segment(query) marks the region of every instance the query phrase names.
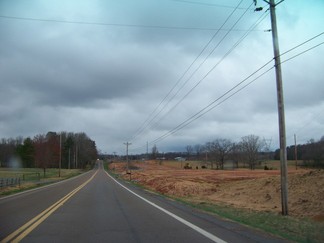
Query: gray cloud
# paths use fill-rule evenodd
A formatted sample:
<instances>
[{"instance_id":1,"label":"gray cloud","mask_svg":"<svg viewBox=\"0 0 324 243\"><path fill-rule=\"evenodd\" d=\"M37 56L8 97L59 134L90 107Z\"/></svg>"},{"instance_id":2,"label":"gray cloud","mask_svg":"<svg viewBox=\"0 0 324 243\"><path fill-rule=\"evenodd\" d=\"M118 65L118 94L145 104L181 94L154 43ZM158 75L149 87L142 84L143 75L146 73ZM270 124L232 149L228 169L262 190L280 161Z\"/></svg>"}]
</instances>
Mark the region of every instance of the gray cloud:
<instances>
[{"instance_id":1,"label":"gray cloud","mask_svg":"<svg viewBox=\"0 0 324 243\"><path fill-rule=\"evenodd\" d=\"M168 1L158 1L144 0L137 2L127 0L117 1L60 1L52 2L39 0L27 1L0 1L0 15L25 18L46 19L89 23L84 24L0 18L0 68L1 86L0 125L2 137L31 136L49 131L83 131L96 141L102 151L124 153L123 141L130 140L178 80L214 34L216 30L203 30L198 28L219 28L233 9ZM184 85L174 100L170 101L151 123L133 142L132 148L143 146L142 150L132 152L146 152L145 145L171 130L221 96L272 58L271 33L261 31L270 28L269 16L227 57L221 61L222 57L245 32L239 31L249 28L262 14L250 10L204 64L189 80L191 74L227 32L221 31L172 92L171 96L175 94L178 88ZM157 144L161 151L183 149L188 144L204 143L219 137L229 138L238 141L243 135L254 134L273 140L273 147L278 146L276 91L274 69L246 88L205 115L171 136ZM302 142L322 136L323 126L323 70L322 65L323 45L283 64L283 72L288 136L298 132ZM281 50L284 52L319 33L324 20L321 12L323 1L313 0L309 3L299 1L281 3L277 9ZM282 56L283 61L324 40L322 36L300 48ZM224 27L228 30L244 10L240 9ZM180 104L175 106L199 81L198 85ZM235 6L238 1L225 1L219 4ZM176 27L193 27L198 29L162 28L163 26ZM219 62L218 66L205 77L206 73ZM100 25L100 23L123 24L123 26L113 25ZM244 1L243 7L249 6L252 1ZM148 26L157 26L161 28L148 28Z\"/></svg>"}]
</instances>

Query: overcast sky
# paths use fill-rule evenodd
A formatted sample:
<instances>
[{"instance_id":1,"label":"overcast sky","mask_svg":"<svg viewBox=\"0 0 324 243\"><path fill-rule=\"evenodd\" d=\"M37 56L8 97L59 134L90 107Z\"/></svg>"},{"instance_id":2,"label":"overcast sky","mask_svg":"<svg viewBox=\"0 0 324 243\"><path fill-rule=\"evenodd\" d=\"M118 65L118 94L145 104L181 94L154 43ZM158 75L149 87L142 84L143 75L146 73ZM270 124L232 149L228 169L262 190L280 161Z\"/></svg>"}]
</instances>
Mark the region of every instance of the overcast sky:
<instances>
[{"instance_id":1,"label":"overcast sky","mask_svg":"<svg viewBox=\"0 0 324 243\"><path fill-rule=\"evenodd\" d=\"M227 138L237 142L244 136L254 134L271 141L271 148L278 148L278 122L276 86L272 44L270 18L267 4L260 0L257 6L265 9L255 13L252 0L194 0L190 1L162 0L27 0L0 0L0 137L5 138L21 136L26 137L51 131L85 132L103 153L125 154L125 142L131 142L130 153L146 153L146 142L150 149L155 143L160 152L185 150L186 145L203 144L218 138ZM319 140L324 134L324 45L315 46L324 41L324 14L324 0L286 0L276 7L281 54L317 35L318 37L281 56L282 61L289 60L282 64L286 118L287 144L292 146L295 133L298 143L305 143L311 139ZM250 78L246 79L270 60L271 62ZM254 82L244 88L243 87L256 78ZM226 93L240 83L233 91Z\"/></svg>"}]
</instances>

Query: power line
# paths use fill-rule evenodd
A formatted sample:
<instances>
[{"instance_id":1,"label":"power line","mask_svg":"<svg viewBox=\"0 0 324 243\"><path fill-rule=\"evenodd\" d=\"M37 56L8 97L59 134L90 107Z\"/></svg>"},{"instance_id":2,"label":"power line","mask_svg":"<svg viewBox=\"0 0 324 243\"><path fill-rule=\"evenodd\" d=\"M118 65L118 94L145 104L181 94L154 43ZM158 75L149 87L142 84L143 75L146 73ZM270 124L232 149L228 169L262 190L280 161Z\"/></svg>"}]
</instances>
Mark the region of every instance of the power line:
<instances>
[{"instance_id":1,"label":"power line","mask_svg":"<svg viewBox=\"0 0 324 243\"><path fill-rule=\"evenodd\" d=\"M235 92L231 95L223 100L220 100L225 97L245 82L254 75L265 67L272 62L272 59L269 61L254 72L251 74L246 78L234 86L219 97L199 111L173 129L169 131L152 142L153 143L155 143L162 140L167 137L175 133L185 127L191 123L204 115L231 97L235 94L242 90L242 89L246 87L257 79L262 76L273 68L274 67L272 67L253 80L242 88ZM220 101L219 104L215 102Z\"/></svg>"},{"instance_id":2,"label":"power line","mask_svg":"<svg viewBox=\"0 0 324 243\"><path fill-rule=\"evenodd\" d=\"M133 141L137 136L138 136L144 132L144 131L154 120L166 107L175 97L180 91L188 82L190 78L185 81L185 83L180 87L178 89L169 99L158 112L154 115L155 112L161 107L163 103L171 94L184 77L189 71L194 64L199 58L211 43L215 37L219 34L219 30L216 31L216 32L211 38L205 45L198 55L188 67L175 84L154 110L152 111L148 117L136 131L132 138ZM235 8L228 16L219 29L223 28L228 21L232 16L243 1L244 0L241 0L237 5ZM220 43L220 41L218 44L212 51L199 66L195 71L196 72L212 53Z\"/></svg>"},{"instance_id":3,"label":"power line","mask_svg":"<svg viewBox=\"0 0 324 243\"><path fill-rule=\"evenodd\" d=\"M251 74L246 78L234 86L219 97L199 111L184 121L174 128L165 133L159 137L148 143L150 144L154 144L163 140L177 132L190 124L212 110L226 101L244 89L264 75L274 68L274 66L268 69L262 73L245 85L238 89L237 88L244 83L249 79L268 65L274 60L271 59ZM291 60L324 44L324 42L315 45L285 60L280 63L281 64L285 63ZM279 55L281 56L288 53L297 48L320 36L322 34L318 34L314 39L314 37L290 49L283 54ZM138 148L138 149L142 148L144 146ZM230 92L235 91L232 93Z\"/></svg>"},{"instance_id":4,"label":"power line","mask_svg":"<svg viewBox=\"0 0 324 243\"><path fill-rule=\"evenodd\" d=\"M224 8L229 8L233 9L237 7L233 6L225 5L210 3L207 3L191 1L181 0L170 0L170 1L182 3L191 4L199 5L210 6ZM244 10L248 8L239 7L236 9L242 9Z\"/></svg>"},{"instance_id":5,"label":"power line","mask_svg":"<svg viewBox=\"0 0 324 243\"><path fill-rule=\"evenodd\" d=\"M251 4L247 10L242 14L222 38L198 66L191 74L187 80L183 83L173 95L155 115L149 121L145 126L143 126L140 132L134 136L134 139L144 131L154 120L167 106L178 94L191 79L193 76L201 67L212 54L216 49L220 45L235 26L243 17L251 6L253 5ZM166 99L179 83L181 80L187 73L193 65L198 59L200 57L207 47L219 32L216 32L203 49L187 69L185 72L173 87L171 90L159 105L160 106L163 102ZM166 113L164 114L162 118L161 118L152 125L152 127L154 127L163 119L177 106L182 102L185 97L189 95L206 77L205 77L199 81L181 100ZM242 2L241 0L236 7L227 18L224 22L221 28L225 25L235 12ZM251 29L251 28L247 31L248 33ZM156 110L155 108L154 113ZM150 116L152 115L151 113Z\"/></svg>"},{"instance_id":6,"label":"power line","mask_svg":"<svg viewBox=\"0 0 324 243\"><path fill-rule=\"evenodd\" d=\"M290 49L289 50L282 53L281 56L287 53L292 51L292 50L296 49L305 44L319 37L324 34L324 32L322 32L309 39Z\"/></svg>"},{"instance_id":7,"label":"power line","mask_svg":"<svg viewBox=\"0 0 324 243\"><path fill-rule=\"evenodd\" d=\"M284 62L290 61L290 60L295 58L309 51L318 47L319 47L319 46L324 44L324 42L322 42L318 44L297 54L281 62L281 64L286 63Z\"/></svg>"},{"instance_id":8,"label":"power line","mask_svg":"<svg viewBox=\"0 0 324 243\"><path fill-rule=\"evenodd\" d=\"M295 134L299 134L312 123L313 123L315 119L321 117L319 116L323 115L323 111L322 113L318 113L314 115L316 116L312 116L312 119L309 119L309 121L303 124L304 125L294 132L291 132L287 137L291 139L293 137L294 137ZM319 135L321 134L316 134Z\"/></svg>"},{"instance_id":9,"label":"power line","mask_svg":"<svg viewBox=\"0 0 324 243\"><path fill-rule=\"evenodd\" d=\"M252 25L248 31L235 43L229 51L227 51L225 55L208 71L192 88L175 104L160 120L164 119L167 115L171 112L188 96L194 89L198 87L202 81L206 79L213 70L230 54L243 40L247 37L250 32L250 29L253 29L253 26L255 27L256 26L267 16L267 14L263 14L265 15L260 17L255 25ZM189 79L192 78L193 75L191 75ZM198 70L197 68L194 73ZM160 122L159 120L157 123ZM223 37L222 41L224 39ZM207 59L203 60L206 61L206 60Z\"/></svg>"},{"instance_id":10,"label":"power line","mask_svg":"<svg viewBox=\"0 0 324 243\"><path fill-rule=\"evenodd\" d=\"M159 142L163 140L177 132L190 124L204 115L209 112L216 107L223 103L230 98L242 90L262 76L274 68L275 67L272 67L267 70L256 78L251 81L247 84L227 97L225 96L229 94L238 87L245 82L251 77L261 70L265 67L272 62L272 59L266 63L243 80L234 86L219 97L210 103L202 109L184 121L179 124L179 125L165 133L159 137L149 142L149 144L154 144ZM136 149L140 149L144 147L142 145L141 147L136 148ZM222 100L220 99L225 98ZM215 102L220 101L217 103Z\"/></svg>"},{"instance_id":11,"label":"power line","mask_svg":"<svg viewBox=\"0 0 324 243\"><path fill-rule=\"evenodd\" d=\"M233 46L220 60L219 62L214 65L212 69L211 68L204 77L196 83L196 85L191 88L182 98L182 99L175 104L162 118L153 125L153 127L157 127L155 126L163 119L173 110L192 92L211 72L215 69L217 65L218 65L235 49L240 42L242 42L251 31L250 30L251 30L257 26L268 14L264 14L264 16L262 16L258 19L256 23L250 27L249 31L242 36ZM271 62L270 60L269 64Z\"/></svg>"},{"instance_id":12,"label":"power line","mask_svg":"<svg viewBox=\"0 0 324 243\"><path fill-rule=\"evenodd\" d=\"M213 31L228 31L228 29L216 28L193 27L178 26L174 26L152 25L133 24L111 23L98 22L76 21L66 20L50 19L36 18L24 17L10 16L4 15L0 15L0 18L7 19L17 20L28 21L45 22L49 22L67 24L89 25L106 26L119 27L136 28L157 29L164 29L185 30L192 30ZM234 29L231 31L246 31L243 29ZM263 31L261 30L255 30L258 31Z\"/></svg>"},{"instance_id":13,"label":"power line","mask_svg":"<svg viewBox=\"0 0 324 243\"><path fill-rule=\"evenodd\" d=\"M307 127L308 127L311 122L312 124L313 119L318 117L323 113L318 113L314 118L305 124L291 135L291 134L288 136L286 136L290 138L294 136L294 135L299 133ZM282 62L282 63L286 62L303 54L324 44L324 42L322 42L302 52L297 54ZM319 34L310 39L299 45L292 49L295 49L303 44L305 44L314 39L324 34L324 32L323 32Z\"/></svg>"}]
</instances>

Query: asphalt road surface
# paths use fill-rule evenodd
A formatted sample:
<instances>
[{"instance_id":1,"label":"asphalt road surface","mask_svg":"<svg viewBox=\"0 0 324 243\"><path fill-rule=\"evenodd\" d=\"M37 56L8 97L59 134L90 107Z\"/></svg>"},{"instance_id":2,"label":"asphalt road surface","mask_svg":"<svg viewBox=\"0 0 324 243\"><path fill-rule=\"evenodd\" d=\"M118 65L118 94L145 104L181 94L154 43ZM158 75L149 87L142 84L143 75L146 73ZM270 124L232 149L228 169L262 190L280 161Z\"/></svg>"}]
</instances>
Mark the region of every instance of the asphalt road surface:
<instances>
[{"instance_id":1,"label":"asphalt road surface","mask_svg":"<svg viewBox=\"0 0 324 243\"><path fill-rule=\"evenodd\" d=\"M78 177L42 188L12 196L0 199L0 242L122 242L197 242L201 243L206 242L286 242L277 238L229 221L206 214L174 201L146 191L121 181L117 181L111 177L103 170L102 163L98 162L97 168Z\"/></svg>"}]
</instances>

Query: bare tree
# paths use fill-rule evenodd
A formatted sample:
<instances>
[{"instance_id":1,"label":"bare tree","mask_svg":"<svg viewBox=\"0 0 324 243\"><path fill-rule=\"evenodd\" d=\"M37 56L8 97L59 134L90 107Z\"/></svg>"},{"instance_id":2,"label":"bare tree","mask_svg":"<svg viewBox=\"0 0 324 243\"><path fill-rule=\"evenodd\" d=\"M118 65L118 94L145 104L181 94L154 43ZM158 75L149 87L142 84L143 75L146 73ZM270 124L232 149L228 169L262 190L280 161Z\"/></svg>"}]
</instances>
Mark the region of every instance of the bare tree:
<instances>
[{"instance_id":1,"label":"bare tree","mask_svg":"<svg viewBox=\"0 0 324 243\"><path fill-rule=\"evenodd\" d=\"M197 144L194 146L194 150L196 153L197 158L199 161L200 157L200 156L203 151L203 146L199 144Z\"/></svg>"},{"instance_id":2,"label":"bare tree","mask_svg":"<svg viewBox=\"0 0 324 243\"><path fill-rule=\"evenodd\" d=\"M232 145L231 154L231 158L236 166L237 169L239 167L239 163L242 159L242 148L241 143L233 143Z\"/></svg>"},{"instance_id":3,"label":"bare tree","mask_svg":"<svg viewBox=\"0 0 324 243\"><path fill-rule=\"evenodd\" d=\"M323 137L317 142L316 143L314 139L308 142L308 144L305 144L303 150L302 158L305 166L309 166L317 168L324 168L324 140L322 139Z\"/></svg>"},{"instance_id":4,"label":"bare tree","mask_svg":"<svg viewBox=\"0 0 324 243\"><path fill-rule=\"evenodd\" d=\"M189 160L191 155L192 155L194 150L192 146L191 145L187 145L186 147L187 155L188 158L187 159Z\"/></svg>"},{"instance_id":5,"label":"bare tree","mask_svg":"<svg viewBox=\"0 0 324 243\"><path fill-rule=\"evenodd\" d=\"M156 145L155 144L152 148L152 159L156 159L158 155L159 151L158 153L158 149Z\"/></svg>"},{"instance_id":6,"label":"bare tree","mask_svg":"<svg viewBox=\"0 0 324 243\"><path fill-rule=\"evenodd\" d=\"M226 158L232 149L232 147L233 143L228 139L216 139L213 143L212 147L213 149L214 154L216 158L216 162L217 168L224 169L224 163Z\"/></svg>"},{"instance_id":7,"label":"bare tree","mask_svg":"<svg viewBox=\"0 0 324 243\"><path fill-rule=\"evenodd\" d=\"M258 155L261 150L264 146L264 141L262 140L260 140L259 136L253 135L247 135L249 136L242 137L241 146L242 146L242 150L246 157L250 169L253 170L255 169L255 166L258 159Z\"/></svg>"},{"instance_id":8,"label":"bare tree","mask_svg":"<svg viewBox=\"0 0 324 243\"><path fill-rule=\"evenodd\" d=\"M48 151L46 143L46 139L45 135L36 135L33 140L34 144L35 152L35 161L36 167L43 168L44 173L44 177L45 177L46 171L47 166L48 168Z\"/></svg>"},{"instance_id":9,"label":"bare tree","mask_svg":"<svg viewBox=\"0 0 324 243\"><path fill-rule=\"evenodd\" d=\"M207 142L204 147L205 155L205 159L207 164L209 160L210 162L211 168L213 168L213 160L211 159L213 156L213 143L211 142Z\"/></svg>"}]
</instances>

